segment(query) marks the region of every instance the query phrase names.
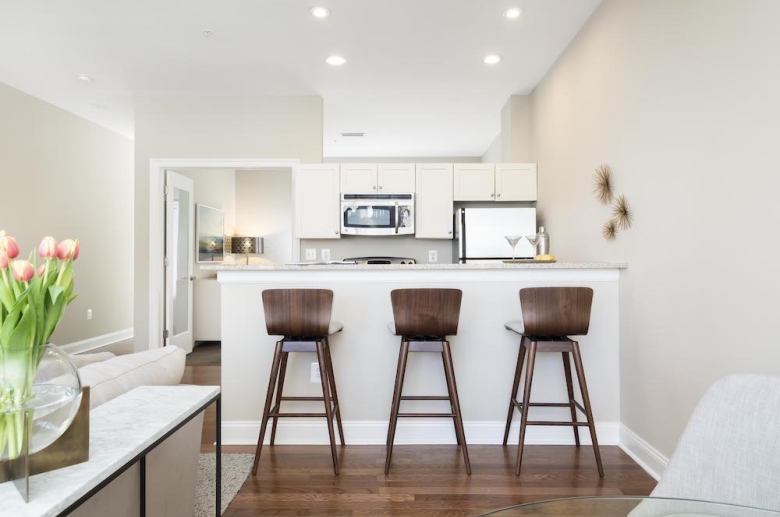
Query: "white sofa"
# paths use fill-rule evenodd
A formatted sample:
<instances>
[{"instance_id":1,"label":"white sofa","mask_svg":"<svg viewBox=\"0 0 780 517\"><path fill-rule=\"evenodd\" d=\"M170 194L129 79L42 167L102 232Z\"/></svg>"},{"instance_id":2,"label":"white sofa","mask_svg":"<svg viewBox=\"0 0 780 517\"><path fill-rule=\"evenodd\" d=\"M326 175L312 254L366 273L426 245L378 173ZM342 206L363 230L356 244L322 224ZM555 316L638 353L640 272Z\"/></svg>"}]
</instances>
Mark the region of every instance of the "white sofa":
<instances>
[{"instance_id":1,"label":"white sofa","mask_svg":"<svg viewBox=\"0 0 780 517\"><path fill-rule=\"evenodd\" d=\"M147 455L147 516L152 517L191 517L193 513L196 480L203 422L202 413ZM184 371L186 353L177 347L166 347L145 352L122 356L115 356L109 353L79 355L73 356L74 363L78 366L83 386L90 386L90 400L92 409L136 387L146 385L179 385ZM70 514L76 517L136 517L140 511L139 503L140 477L139 468L136 464Z\"/></svg>"}]
</instances>

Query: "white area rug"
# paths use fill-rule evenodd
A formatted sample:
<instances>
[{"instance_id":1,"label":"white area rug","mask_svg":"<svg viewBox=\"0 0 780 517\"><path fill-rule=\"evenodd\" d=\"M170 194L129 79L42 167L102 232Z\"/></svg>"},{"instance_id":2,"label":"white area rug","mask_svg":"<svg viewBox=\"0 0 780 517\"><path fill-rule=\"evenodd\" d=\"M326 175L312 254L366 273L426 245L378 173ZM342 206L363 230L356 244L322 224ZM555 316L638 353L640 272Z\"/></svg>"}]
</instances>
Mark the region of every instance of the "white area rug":
<instances>
[{"instance_id":1,"label":"white area rug","mask_svg":"<svg viewBox=\"0 0 780 517\"><path fill-rule=\"evenodd\" d=\"M222 485L221 514L223 514L246 480L251 471L254 456L250 454L222 454ZM196 487L194 517L215 517L215 461L216 457L214 453L200 454L199 463L199 469Z\"/></svg>"}]
</instances>

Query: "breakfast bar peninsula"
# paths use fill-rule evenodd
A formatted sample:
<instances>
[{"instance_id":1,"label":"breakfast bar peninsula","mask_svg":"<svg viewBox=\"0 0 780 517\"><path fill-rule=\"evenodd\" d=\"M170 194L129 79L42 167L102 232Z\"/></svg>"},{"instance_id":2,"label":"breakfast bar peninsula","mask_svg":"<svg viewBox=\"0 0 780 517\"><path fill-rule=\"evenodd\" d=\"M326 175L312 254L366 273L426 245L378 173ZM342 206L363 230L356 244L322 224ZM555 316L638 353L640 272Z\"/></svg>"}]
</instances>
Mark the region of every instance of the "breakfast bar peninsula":
<instances>
[{"instance_id":1,"label":"breakfast bar peninsula","mask_svg":"<svg viewBox=\"0 0 780 517\"><path fill-rule=\"evenodd\" d=\"M619 427L619 272L628 265L620 263L539 263L519 264L489 263L484 264L347 265L263 266L213 265L200 268L215 272L221 288L223 424L223 444L256 444L277 336L267 335L261 294L265 289L292 288L330 289L334 294L332 319L345 325L343 331L331 337L332 359L347 444L385 444L400 341L386 326L393 320L390 291L402 288L459 288L463 293L458 333L450 339L467 441L476 444L501 444L519 345L518 336L503 327L507 321L520 319L519 289L526 287L585 286L594 290L589 334L579 337L600 444L618 444ZM417 354L409 361L403 394L446 394L447 385L439 354ZM537 358L532 400L548 402L568 400L560 355L544 353ZM451 421L419 418L399 422L395 444L424 444L457 443ZM288 365L284 391L286 396L322 396L315 354L293 354ZM280 419L277 444L328 444L328 434L324 419ZM525 443L574 444L570 427L531 427ZM409 411L441 411L446 403L439 401L407 401ZM547 420L565 418L569 409L533 408L534 414ZM322 411L322 403L290 402L294 410ZM515 418L510 440L516 443L519 418ZM588 432L582 432L582 443L589 443Z\"/></svg>"}]
</instances>

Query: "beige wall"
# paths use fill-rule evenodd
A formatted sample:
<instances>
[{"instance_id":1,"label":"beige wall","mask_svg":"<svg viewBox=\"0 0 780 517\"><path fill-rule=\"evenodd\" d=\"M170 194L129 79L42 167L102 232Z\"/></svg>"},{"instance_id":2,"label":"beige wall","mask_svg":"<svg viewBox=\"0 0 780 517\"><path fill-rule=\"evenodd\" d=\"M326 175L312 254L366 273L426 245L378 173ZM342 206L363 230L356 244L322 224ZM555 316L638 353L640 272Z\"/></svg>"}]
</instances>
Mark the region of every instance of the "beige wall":
<instances>
[{"instance_id":1,"label":"beige wall","mask_svg":"<svg viewBox=\"0 0 780 517\"><path fill-rule=\"evenodd\" d=\"M519 95L511 95L501 111L501 132L499 136L501 140L500 149L501 162L510 163L531 163L531 142L532 138L531 123L531 96Z\"/></svg>"},{"instance_id":2,"label":"beige wall","mask_svg":"<svg viewBox=\"0 0 780 517\"><path fill-rule=\"evenodd\" d=\"M235 192L236 200L236 231L238 235L261 236L264 240L264 254L248 258L251 264L284 264L292 261L292 250L293 244L292 221L293 204L292 195L292 170L249 170L236 172ZM236 255L235 260L239 263L244 263L244 257Z\"/></svg>"},{"instance_id":3,"label":"beige wall","mask_svg":"<svg viewBox=\"0 0 780 517\"><path fill-rule=\"evenodd\" d=\"M298 159L303 163L319 163L322 159L323 101L320 97L160 96L137 98L135 108L135 286L134 290L136 350L148 349L148 342L149 206L150 202L149 179L150 159Z\"/></svg>"},{"instance_id":4,"label":"beige wall","mask_svg":"<svg viewBox=\"0 0 780 517\"><path fill-rule=\"evenodd\" d=\"M777 65L777 51L780 46L780 1L766 0L605 0L533 94L534 159L539 165L539 214L552 237L552 252L565 261L626 261L630 264L621 281L621 422L665 455L670 454L699 397L717 378L733 372L762 372L780 375L780 349L775 342L780 277L777 273L780 175L780 69ZM608 162L615 170L617 192L626 194L635 212L635 226L609 244L600 237L601 226L609 217L609 208L599 205L592 194L591 176L596 165Z\"/></svg>"},{"instance_id":5,"label":"beige wall","mask_svg":"<svg viewBox=\"0 0 780 517\"><path fill-rule=\"evenodd\" d=\"M197 215L197 203L220 209L224 211L225 234L229 235L234 231L236 224L236 171L232 169L215 169L178 170L178 172L194 180L194 200ZM201 265L197 261L197 248L193 255L194 266L192 274L198 278L214 277L214 273L200 270Z\"/></svg>"},{"instance_id":6,"label":"beige wall","mask_svg":"<svg viewBox=\"0 0 780 517\"><path fill-rule=\"evenodd\" d=\"M43 236L52 234L56 239L77 238L81 241L81 253L76 265L75 290L79 295L69 307L64 318L52 339L55 343L66 344L128 329L133 323L133 194L133 143L128 139L19 91L0 83L0 173L2 198L0 202L0 227L16 237L24 255L36 247ZM87 322L86 315L88 308L93 308L93 319Z\"/></svg>"},{"instance_id":7,"label":"beige wall","mask_svg":"<svg viewBox=\"0 0 780 517\"><path fill-rule=\"evenodd\" d=\"M481 161L487 163L496 163L502 161L502 135L500 132L493 141L482 157Z\"/></svg>"}]
</instances>

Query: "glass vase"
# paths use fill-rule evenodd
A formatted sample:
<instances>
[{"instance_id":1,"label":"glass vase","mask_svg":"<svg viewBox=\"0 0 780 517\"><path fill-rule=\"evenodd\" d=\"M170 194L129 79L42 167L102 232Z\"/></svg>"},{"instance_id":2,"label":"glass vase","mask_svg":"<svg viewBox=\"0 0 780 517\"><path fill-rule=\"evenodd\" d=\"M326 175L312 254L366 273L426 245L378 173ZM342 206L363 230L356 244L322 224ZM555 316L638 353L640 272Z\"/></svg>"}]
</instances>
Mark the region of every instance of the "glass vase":
<instances>
[{"instance_id":1,"label":"glass vase","mask_svg":"<svg viewBox=\"0 0 780 517\"><path fill-rule=\"evenodd\" d=\"M78 370L65 352L55 345L48 344L30 347L8 348L0 347L0 460L14 460L24 451L29 455L48 447L66 431L75 417L81 401L82 388Z\"/></svg>"}]
</instances>

